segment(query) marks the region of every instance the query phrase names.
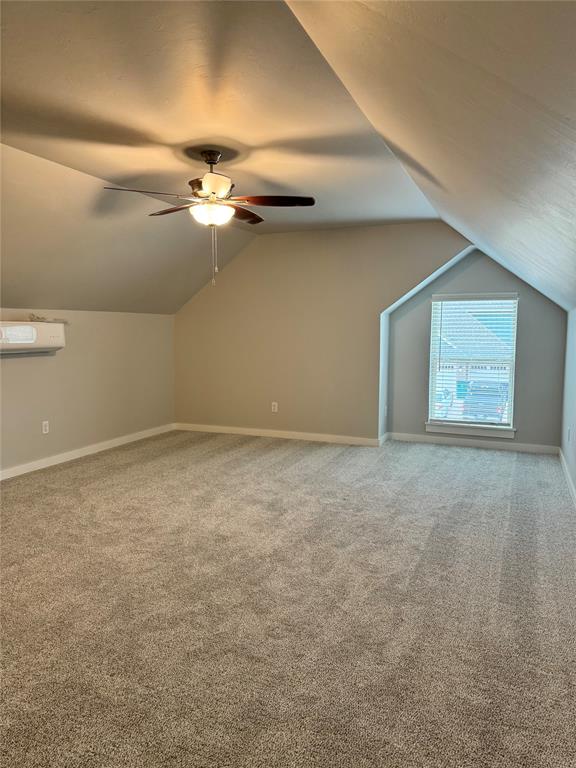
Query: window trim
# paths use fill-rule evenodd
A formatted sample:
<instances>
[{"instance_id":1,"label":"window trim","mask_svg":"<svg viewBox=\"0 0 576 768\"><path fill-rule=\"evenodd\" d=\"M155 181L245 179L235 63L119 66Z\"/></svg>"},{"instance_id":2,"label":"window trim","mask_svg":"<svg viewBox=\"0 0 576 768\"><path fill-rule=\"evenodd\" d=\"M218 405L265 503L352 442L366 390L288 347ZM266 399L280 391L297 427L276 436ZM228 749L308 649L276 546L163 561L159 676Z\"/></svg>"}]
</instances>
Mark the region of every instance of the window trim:
<instances>
[{"instance_id":1,"label":"window trim","mask_svg":"<svg viewBox=\"0 0 576 768\"><path fill-rule=\"evenodd\" d=\"M516 292L493 292L491 293L463 293L433 294L431 298L431 302L446 301L488 301L492 300L496 301L511 300L519 301L519 294Z\"/></svg>"},{"instance_id":2,"label":"window trim","mask_svg":"<svg viewBox=\"0 0 576 768\"><path fill-rule=\"evenodd\" d=\"M432 303L446 301L488 301L511 300L517 302L516 317L516 327L514 353L514 364L511 373L511 389L512 393L511 414L510 424L503 425L484 423L447 421L430 418L430 373L428 380L428 415L425 425L425 432L476 436L497 437L511 439L515 439L517 431L514 424L515 414L517 353L518 343L518 313L520 298L518 292L490 292L488 293L458 293L432 294L430 301L429 325L428 338L428 371L430 371L432 330L431 324L432 316Z\"/></svg>"},{"instance_id":3,"label":"window trim","mask_svg":"<svg viewBox=\"0 0 576 768\"><path fill-rule=\"evenodd\" d=\"M437 421L429 420L425 422L426 432L451 434L460 435L485 436L515 439L516 433L516 429L512 426L507 426L484 424L482 425L471 422L459 422Z\"/></svg>"}]
</instances>

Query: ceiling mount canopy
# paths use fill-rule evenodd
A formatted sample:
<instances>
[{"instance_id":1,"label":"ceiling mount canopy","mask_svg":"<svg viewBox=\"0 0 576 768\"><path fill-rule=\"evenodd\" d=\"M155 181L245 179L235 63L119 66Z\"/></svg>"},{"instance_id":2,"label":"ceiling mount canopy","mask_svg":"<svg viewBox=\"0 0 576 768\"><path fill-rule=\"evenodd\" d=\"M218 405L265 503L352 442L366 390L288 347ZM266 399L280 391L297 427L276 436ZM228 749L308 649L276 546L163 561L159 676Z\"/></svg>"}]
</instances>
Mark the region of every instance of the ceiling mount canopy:
<instances>
[{"instance_id":1,"label":"ceiling mount canopy","mask_svg":"<svg viewBox=\"0 0 576 768\"><path fill-rule=\"evenodd\" d=\"M211 168L215 165L219 163L222 157L222 152L217 149L205 149L201 150L200 154L202 158Z\"/></svg>"},{"instance_id":2,"label":"ceiling mount canopy","mask_svg":"<svg viewBox=\"0 0 576 768\"><path fill-rule=\"evenodd\" d=\"M180 152L189 159L196 162L208 162L207 157L217 157L218 159L213 161L213 165L219 162L228 163L235 161L239 158L243 158L248 149L238 144L236 148L223 143L217 147L213 145L196 144L192 145L187 145L181 148Z\"/></svg>"}]
</instances>

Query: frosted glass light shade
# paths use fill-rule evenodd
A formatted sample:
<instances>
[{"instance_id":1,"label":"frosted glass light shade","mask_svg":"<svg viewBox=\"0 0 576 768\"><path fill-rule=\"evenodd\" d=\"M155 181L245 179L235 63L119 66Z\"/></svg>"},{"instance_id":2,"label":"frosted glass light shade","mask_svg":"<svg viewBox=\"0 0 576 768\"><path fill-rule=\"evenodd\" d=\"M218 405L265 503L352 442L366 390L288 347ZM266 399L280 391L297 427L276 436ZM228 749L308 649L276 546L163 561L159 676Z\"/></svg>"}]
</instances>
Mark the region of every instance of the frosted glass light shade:
<instances>
[{"instance_id":1,"label":"frosted glass light shade","mask_svg":"<svg viewBox=\"0 0 576 768\"><path fill-rule=\"evenodd\" d=\"M213 194L217 197L224 198L230 190L232 182L230 178L222 174L209 172L203 176L202 183L202 191L207 195Z\"/></svg>"},{"instance_id":2,"label":"frosted glass light shade","mask_svg":"<svg viewBox=\"0 0 576 768\"><path fill-rule=\"evenodd\" d=\"M230 221L234 214L234 210L231 206L210 202L206 202L194 206L189 209L192 216L197 222L208 226L213 225L219 226L225 224Z\"/></svg>"}]
</instances>

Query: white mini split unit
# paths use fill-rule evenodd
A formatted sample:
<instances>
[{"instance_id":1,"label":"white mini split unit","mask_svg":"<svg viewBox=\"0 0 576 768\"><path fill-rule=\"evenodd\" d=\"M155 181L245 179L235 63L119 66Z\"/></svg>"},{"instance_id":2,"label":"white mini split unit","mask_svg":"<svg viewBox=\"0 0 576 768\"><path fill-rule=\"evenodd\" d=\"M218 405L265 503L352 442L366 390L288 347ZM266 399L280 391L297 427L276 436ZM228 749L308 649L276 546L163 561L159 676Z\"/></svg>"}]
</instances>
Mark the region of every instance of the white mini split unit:
<instances>
[{"instance_id":1,"label":"white mini split unit","mask_svg":"<svg viewBox=\"0 0 576 768\"><path fill-rule=\"evenodd\" d=\"M65 338L64 323L50 322L0 321L0 356L5 356L50 354L65 347Z\"/></svg>"}]
</instances>

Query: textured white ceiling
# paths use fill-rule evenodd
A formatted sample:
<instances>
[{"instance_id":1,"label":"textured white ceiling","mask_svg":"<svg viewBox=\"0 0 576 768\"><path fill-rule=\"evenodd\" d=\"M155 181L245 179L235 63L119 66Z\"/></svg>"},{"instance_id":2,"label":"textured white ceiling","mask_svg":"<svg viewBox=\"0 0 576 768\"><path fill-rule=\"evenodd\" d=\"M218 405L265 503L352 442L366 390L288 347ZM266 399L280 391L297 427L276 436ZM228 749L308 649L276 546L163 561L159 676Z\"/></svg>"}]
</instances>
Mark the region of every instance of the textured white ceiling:
<instances>
[{"instance_id":1,"label":"textured white ceiling","mask_svg":"<svg viewBox=\"0 0 576 768\"><path fill-rule=\"evenodd\" d=\"M206 169L182 155L182 147L206 142L227 145L240 151L238 159L224 168L233 176L238 194L279 193L315 195L316 208L259 210L266 220L257 230L274 231L408 219L437 218L436 212L359 109L284 2L81 2L3 2L3 142L116 184L179 192L187 192L186 182ZM120 193L104 192L99 206L111 212L121 205Z\"/></svg>"},{"instance_id":2,"label":"textured white ceiling","mask_svg":"<svg viewBox=\"0 0 576 768\"><path fill-rule=\"evenodd\" d=\"M576 2L309 2L289 1L290 7L367 117L394 149L442 217L487 253L565 307L576 306Z\"/></svg>"}]
</instances>

